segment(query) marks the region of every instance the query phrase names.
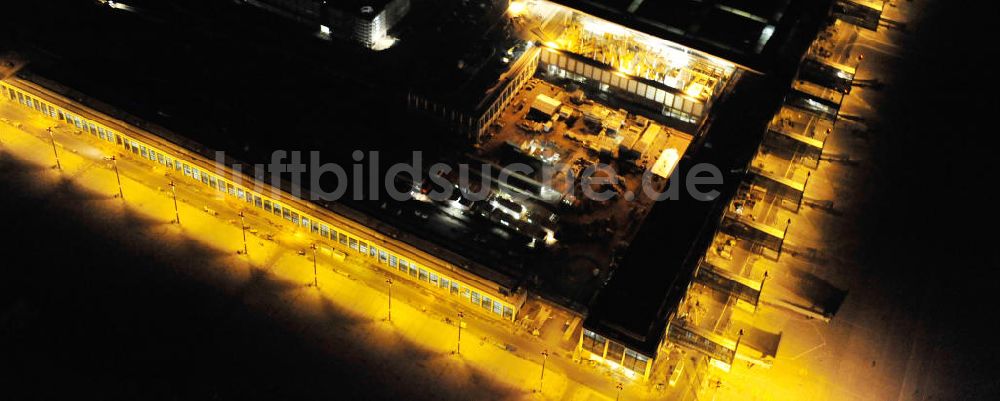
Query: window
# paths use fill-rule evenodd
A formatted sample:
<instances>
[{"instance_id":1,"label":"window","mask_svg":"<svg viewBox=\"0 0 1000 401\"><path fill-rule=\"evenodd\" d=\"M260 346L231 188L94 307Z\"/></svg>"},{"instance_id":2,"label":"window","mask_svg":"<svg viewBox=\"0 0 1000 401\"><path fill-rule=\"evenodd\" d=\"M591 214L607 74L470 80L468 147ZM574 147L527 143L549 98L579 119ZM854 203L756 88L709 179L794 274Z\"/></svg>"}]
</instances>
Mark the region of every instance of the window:
<instances>
[{"instance_id":1,"label":"window","mask_svg":"<svg viewBox=\"0 0 1000 401\"><path fill-rule=\"evenodd\" d=\"M301 219L301 223L304 228L310 228L311 224L311 221L306 216L302 216Z\"/></svg>"},{"instance_id":2,"label":"window","mask_svg":"<svg viewBox=\"0 0 1000 401\"><path fill-rule=\"evenodd\" d=\"M148 158L147 148L143 145L140 145L140 153L143 158ZM184 167L187 168L187 166Z\"/></svg>"},{"instance_id":3,"label":"window","mask_svg":"<svg viewBox=\"0 0 1000 401\"><path fill-rule=\"evenodd\" d=\"M400 259L399 262L399 270L404 273L408 272L409 265L408 261Z\"/></svg>"},{"instance_id":4,"label":"window","mask_svg":"<svg viewBox=\"0 0 1000 401\"><path fill-rule=\"evenodd\" d=\"M339 233L339 243L344 245L348 244L348 237L343 233Z\"/></svg>"},{"instance_id":5,"label":"window","mask_svg":"<svg viewBox=\"0 0 1000 401\"><path fill-rule=\"evenodd\" d=\"M509 320L513 320L513 310L511 307L505 306L503 308L503 316L504 318Z\"/></svg>"},{"instance_id":6,"label":"window","mask_svg":"<svg viewBox=\"0 0 1000 401\"><path fill-rule=\"evenodd\" d=\"M413 277L417 277L418 275L418 269L415 263L411 263L409 267L409 275Z\"/></svg>"},{"instance_id":7,"label":"window","mask_svg":"<svg viewBox=\"0 0 1000 401\"><path fill-rule=\"evenodd\" d=\"M429 275L429 282L434 285L437 285L438 283L439 277L436 273L432 272L430 272Z\"/></svg>"},{"instance_id":8,"label":"window","mask_svg":"<svg viewBox=\"0 0 1000 401\"><path fill-rule=\"evenodd\" d=\"M502 316L503 310L503 305L498 302L494 302L493 305L493 312L498 315Z\"/></svg>"},{"instance_id":9,"label":"window","mask_svg":"<svg viewBox=\"0 0 1000 401\"><path fill-rule=\"evenodd\" d=\"M386 263L387 261L388 256L386 252L383 250L379 250L378 253L380 262Z\"/></svg>"},{"instance_id":10,"label":"window","mask_svg":"<svg viewBox=\"0 0 1000 401\"><path fill-rule=\"evenodd\" d=\"M206 173L202 172L201 176L201 180L204 185L209 185L209 177Z\"/></svg>"},{"instance_id":11,"label":"window","mask_svg":"<svg viewBox=\"0 0 1000 401\"><path fill-rule=\"evenodd\" d=\"M480 302L481 301L479 293L475 291L471 291L471 302L478 305Z\"/></svg>"},{"instance_id":12,"label":"window","mask_svg":"<svg viewBox=\"0 0 1000 401\"><path fill-rule=\"evenodd\" d=\"M605 346L607 339L589 330L583 329L583 335L582 348L600 356L604 355Z\"/></svg>"},{"instance_id":13,"label":"window","mask_svg":"<svg viewBox=\"0 0 1000 401\"><path fill-rule=\"evenodd\" d=\"M198 181L202 178L201 177L200 171L195 168L193 168L191 169L192 173L192 178L197 181Z\"/></svg>"},{"instance_id":14,"label":"window","mask_svg":"<svg viewBox=\"0 0 1000 401\"><path fill-rule=\"evenodd\" d=\"M450 282L447 278L441 277L440 280L439 284L440 288L447 290L450 286Z\"/></svg>"},{"instance_id":15,"label":"window","mask_svg":"<svg viewBox=\"0 0 1000 401\"><path fill-rule=\"evenodd\" d=\"M273 214L277 216L281 217L283 213L281 206L277 203L273 203Z\"/></svg>"},{"instance_id":16,"label":"window","mask_svg":"<svg viewBox=\"0 0 1000 401\"><path fill-rule=\"evenodd\" d=\"M389 266L394 267L398 266L397 265L397 260L396 256L393 255L389 255ZM436 280L432 280L432 282L436 282ZM434 276L432 273L432 277Z\"/></svg>"},{"instance_id":17,"label":"window","mask_svg":"<svg viewBox=\"0 0 1000 401\"><path fill-rule=\"evenodd\" d=\"M321 225L320 228L320 232L321 236L326 237L324 238L329 238L329 227L325 225Z\"/></svg>"},{"instance_id":18,"label":"window","mask_svg":"<svg viewBox=\"0 0 1000 401\"><path fill-rule=\"evenodd\" d=\"M262 208L263 204L262 198L259 196L254 196L254 203L257 208Z\"/></svg>"},{"instance_id":19,"label":"window","mask_svg":"<svg viewBox=\"0 0 1000 401\"><path fill-rule=\"evenodd\" d=\"M354 250L359 250L359 244L356 238L350 238L349 241L349 247Z\"/></svg>"},{"instance_id":20,"label":"window","mask_svg":"<svg viewBox=\"0 0 1000 401\"><path fill-rule=\"evenodd\" d=\"M291 219L291 210L286 207L283 207L282 210L282 214L283 218L290 221Z\"/></svg>"},{"instance_id":21,"label":"window","mask_svg":"<svg viewBox=\"0 0 1000 401\"><path fill-rule=\"evenodd\" d=\"M622 359L624 355L625 348L624 346L613 341L611 341L608 346L607 354L605 358L610 361L621 363Z\"/></svg>"},{"instance_id":22,"label":"window","mask_svg":"<svg viewBox=\"0 0 1000 401\"><path fill-rule=\"evenodd\" d=\"M623 364L624 367L638 373L644 374L646 370L648 358L633 351L626 348Z\"/></svg>"},{"instance_id":23,"label":"window","mask_svg":"<svg viewBox=\"0 0 1000 401\"><path fill-rule=\"evenodd\" d=\"M263 202L263 206L264 210L268 212L272 212L273 211L272 204L270 200L264 200Z\"/></svg>"},{"instance_id":24,"label":"window","mask_svg":"<svg viewBox=\"0 0 1000 401\"><path fill-rule=\"evenodd\" d=\"M419 280L422 281L428 281L429 277L428 271L427 271L423 269L419 269Z\"/></svg>"},{"instance_id":25,"label":"window","mask_svg":"<svg viewBox=\"0 0 1000 401\"><path fill-rule=\"evenodd\" d=\"M369 250L369 256L375 258L377 255L377 251L376 247L372 246L371 246Z\"/></svg>"},{"instance_id":26,"label":"window","mask_svg":"<svg viewBox=\"0 0 1000 401\"><path fill-rule=\"evenodd\" d=\"M227 186L228 192L230 196L236 196L236 187L230 183L227 182Z\"/></svg>"},{"instance_id":27,"label":"window","mask_svg":"<svg viewBox=\"0 0 1000 401\"><path fill-rule=\"evenodd\" d=\"M492 308L492 299L484 295L483 294L481 303L481 307L487 310L491 310Z\"/></svg>"},{"instance_id":28,"label":"window","mask_svg":"<svg viewBox=\"0 0 1000 401\"><path fill-rule=\"evenodd\" d=\"M363 254L367 254L368 252L368 244L362 241L359 241L359 252Z\"/></svg>"},{"instance_id":29,"label":"window","mask_svg":"<svg viewBox=\"0 0 1000 401\"><path fill-rule=\"evenodd\" d=\"M451 284L451 294L456 295L459 293L459 283L452 281Z\"/></svg>"}]
</instances>

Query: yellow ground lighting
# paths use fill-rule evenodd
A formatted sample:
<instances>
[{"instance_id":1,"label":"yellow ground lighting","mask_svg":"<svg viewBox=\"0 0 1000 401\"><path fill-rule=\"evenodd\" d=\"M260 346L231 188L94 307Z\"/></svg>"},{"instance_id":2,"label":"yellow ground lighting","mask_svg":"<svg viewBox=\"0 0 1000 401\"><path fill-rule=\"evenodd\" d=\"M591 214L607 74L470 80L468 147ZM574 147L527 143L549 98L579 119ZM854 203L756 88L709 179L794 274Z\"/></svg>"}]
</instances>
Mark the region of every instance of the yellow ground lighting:
<instances>
[{"instance_id":1,"label":"yellow ground lighting","mask_svg":"<svg viewBox=\"0 0 1000 401\"><path fill-rule=\"evenodd\" d=\"M509 16L518 16L524 13L527 7L526 3L522 1L511 1L508 10Z\"/></svg>"}]
</instances>

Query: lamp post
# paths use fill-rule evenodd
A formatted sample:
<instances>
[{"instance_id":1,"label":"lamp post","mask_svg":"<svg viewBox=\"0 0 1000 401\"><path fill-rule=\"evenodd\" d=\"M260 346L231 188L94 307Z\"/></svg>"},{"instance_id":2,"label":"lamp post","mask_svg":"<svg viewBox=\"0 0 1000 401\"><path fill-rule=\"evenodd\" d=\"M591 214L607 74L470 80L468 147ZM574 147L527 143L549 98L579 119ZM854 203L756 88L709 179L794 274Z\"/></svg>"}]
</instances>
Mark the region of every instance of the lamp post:
<instances>
[{"instance_id":1,"label":"lamp post","mask_svg":"<svg viewBox=\"0 0 1000 401\"><path fill-rule=\"evenodd\" d=\"M391 307L392 293L392 289L393 281L391 277L386 278L386 282L388 286L388 316L387 321L391 322Z\"/></svg>"},{"instance_id":2,"label":"lamp post","mask_svg":"<svg viewBox=\"0 0 1000 401\"><path fill-rule=\"evenodd\" d=\"M116 156L110 156L108 159L113 162L113 166L115 173L118 185L119 192L119 196L124 203L124 198L121 180L117 164Z\"/></svg>"},{"instance_id":3,"label":"lamp post","mask_svg":"<svg viewBox=\"0 0 1000 401\"><path fill-rule=\"evenodd\" d=\"M49 127L46 129L50 137L50 141L52 146L55 158L56 164L57 169L62 170L56 145L54 141L54 135L52 129L52 127Z\"/></svg>"},{"instance_id":4,"label":"lamp post","mask_svg":"<svg viewBox=\"0 0 1000 401\"><path fill-rule=\"evenodd\" d=\"M621 392L623 389L623 383L619 382L618 382L616 386L617 391L616 400L617 401L621 400L620 399Z\"/></svg>"},{"instance_id":5,"label":"lamp post","mask_svg":"<svg viewBox=\"0 0 1000 401\"><path fill-rule=\"evenodd\" d=\"M543 357L543 361L541 369L540 379L539 386L539 393L542 393L543 389L543 383L546 364L549 353L548 352L546 348L545 350L543 350L541 354Z\"/></svg>"},{"instance_id":6,"label":"lamp post","mask_svg":"<svg viewBox=\"0 0 1000 401\"><path fill-rule=\"evenodd\" d=\"M171 188L173 197L173 201L175 210L175 222L179 225L180 223L179 212L176 194L176 186L173 180L171 180L169 184Z\"/></svg>"},{"instance_id":7,"label":"lamp post","mask_svg":"<svg viewBox=\"0 0 1000 401\"><path fill-rule=\"evenodd\" d=\"M769 272L765 271L762 278L760 286L758 290L757 298L755 304L755 313L759 306L760 300L762 296L762 293L764 286L765 283L768 278L768 273Z\"/></svg>"},{"instance_id":8,"label":"lamp post","mask_svg":"<svg viewBox=\"0 0 1000 401\"><path fill-rule=\"evenodd\" d=\"M241 221L241 225L243 240L244 250L244 254L248 256L248 250L246 232L245 216L243 211L241 210L239 214Z\"/></svg>"},{"instance_id":9,"label":"lamp post","mask_svg":"<svg viewBox=\"0 0 1000 401\"><path fill-rule=\"evenodd\" d=\"M737 355L739 345L744 334L744 332L741 328L738 333L738 337L735 343L733 353L733 357L731 361L730 362L730 366L734 363Z\"/></svg>"},{"instance_id":10,"label":"lamp post","mask_svg":"<svg viewBox=\"0 0 1000 401\"><path fill-rule=\"evenodd\" d=\"M462 327L464 323L464 312L459 310L458 315L459 319L458 328L458 339L457 343L456 354L460 355L460 351L461 337Z\"/></svg>"},{"instance_id":11,"label":"lamp post","mask_svg":"<svg viewBox=\"0 0 1000 401\"><path fill-rule=\"evenodd\" d=\"M314 242L310 247L311 247L313 255L314 275L314 287L318 288L317 266L317 246Z\"/></svg>"}]
</instances>

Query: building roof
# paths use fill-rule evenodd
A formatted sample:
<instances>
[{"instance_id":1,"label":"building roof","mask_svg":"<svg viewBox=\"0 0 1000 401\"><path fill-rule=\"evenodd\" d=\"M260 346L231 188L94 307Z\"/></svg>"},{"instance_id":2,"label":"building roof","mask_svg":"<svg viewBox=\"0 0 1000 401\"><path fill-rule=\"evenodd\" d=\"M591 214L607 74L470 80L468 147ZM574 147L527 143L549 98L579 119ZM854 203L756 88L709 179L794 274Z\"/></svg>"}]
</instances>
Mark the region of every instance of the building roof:
<instances>
[{"instance_id":1,"label":"building roof","mask_svg":"<svg viewBox=\"0 0 1000 401\"><path fill-rule=\"evenodd\" d=\"M783 57L789 43L800 41L796 28L805 20L825 18L832 4L832 0L811 1L803 0L549 0L659 38L665 39L726 60L758 72L768 72L779 59Z\"/></svg>"},{"instance_id":2,"label":"building roof","mask_svg":"<svg viewBox=\"0 0 1000 401\"><path fill-rule=\"evenodd\" d=\"M723 184L710 189L721 191L714 201L696 200L685 191L685 184L680 182L680 199L663 201L653 207L614 274L591 306L584 327L650 357L654 357L663 338L668 320L675 311L683 297L699 258L711 242L716 227L731 197L736 193L769 121L780 105L781 97L793 78L789 75L781 77L745 75L739 82L726 104L719 107L718 114L704 140L712 146L706 146L682 160L678 168L681 179L697 164L704 163L717 167L723 173Z\"/></svg>"}]
</instances>

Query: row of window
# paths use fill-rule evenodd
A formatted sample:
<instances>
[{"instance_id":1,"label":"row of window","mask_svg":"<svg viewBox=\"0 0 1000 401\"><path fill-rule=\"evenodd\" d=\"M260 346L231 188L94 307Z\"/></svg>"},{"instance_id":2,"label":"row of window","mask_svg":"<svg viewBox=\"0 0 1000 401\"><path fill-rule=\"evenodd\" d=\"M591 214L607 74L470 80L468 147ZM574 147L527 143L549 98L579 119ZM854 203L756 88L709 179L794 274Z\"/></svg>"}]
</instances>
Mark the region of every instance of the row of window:
<instances>
[{"instance_id":1,"label":"row of window","mask_svg":"<svg viewBox=\"0 0 1000 401\"><path fill-rule=\"evenodd\" d=\"M614 87L620 90L663 106L665 114L686 122L696 123L704 111L704 106L701 102L637 81L625 76L570 58L563 54L551 51L541 51L540 56L540 61L550 68L554 68L570 78L583 78L592 80L609 87Z\"/></svg>"},{"instance_id":2,"label":"row of window","mask_svg":"<svg viewBox=\"0 0 1000 401\"><path fill-rule=\"evenodd\" d=\"M51 117L75 126L101 139L120 146L138 156L174 170L195 181L245 202L249 205L287 220L296 226L308 231L344 248L370 257L387 266L397 274L409 277L452 295L461 297L468 302L507 320L513 320L515 315L513 307L493 298L479 290L466 286L460 282L423 267L349 233L338 227L328 224L281 203L250 191L221 177L185 163L164 152L49 104L13 88L0 84L0 94Z\"/></svg>"},{"instance_id":3,"label":"row of window","mask_svg":"<svg viewBox=\"0 0 1000 401\"><path fill-rule=\"evenodd\" d=\"M614 363L639 374L644 375L649 361L649 358L604 337L584 328L582 336L582 348L610 362Z\"/></svg>"}]
</instances>

